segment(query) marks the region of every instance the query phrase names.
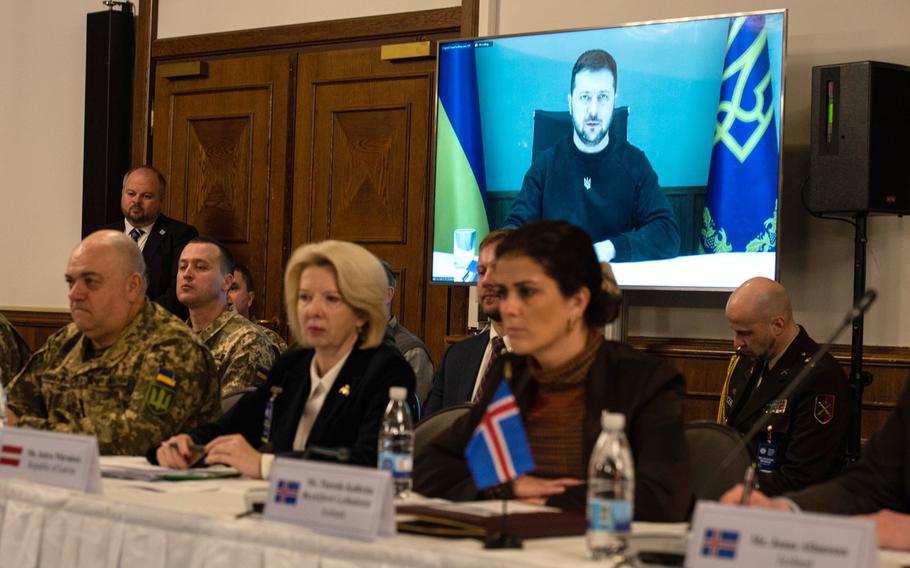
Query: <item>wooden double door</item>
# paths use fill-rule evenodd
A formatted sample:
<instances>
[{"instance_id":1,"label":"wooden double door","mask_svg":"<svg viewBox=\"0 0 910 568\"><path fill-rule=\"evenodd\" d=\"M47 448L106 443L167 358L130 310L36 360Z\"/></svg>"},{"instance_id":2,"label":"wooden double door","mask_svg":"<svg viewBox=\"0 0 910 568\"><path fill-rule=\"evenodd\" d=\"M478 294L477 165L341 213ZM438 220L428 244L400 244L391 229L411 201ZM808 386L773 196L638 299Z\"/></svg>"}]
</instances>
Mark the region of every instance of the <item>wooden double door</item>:
<instances>
[{"instance_id":1,"label":"wooden double door","mask_svg":"<svg viewBox=\"0 0 910 568\"><path fill-rule=\"evenodd\" d=\"M422 334L426 299L427 250L429 191L428 161L434 61L381 62L378 47L305 53L285 53L205 60L205 76L167 78L159 64L155 87L152 163L169 179L166 213L195 225L201 234L221 240L253 273L257 291L254 313L259 319L283 323L283 271L290 252L299 244L326 239L341 239L359 243L390 263L398 277L399 287L393 312L413 332Z\"/></svg>"}]
</instances>

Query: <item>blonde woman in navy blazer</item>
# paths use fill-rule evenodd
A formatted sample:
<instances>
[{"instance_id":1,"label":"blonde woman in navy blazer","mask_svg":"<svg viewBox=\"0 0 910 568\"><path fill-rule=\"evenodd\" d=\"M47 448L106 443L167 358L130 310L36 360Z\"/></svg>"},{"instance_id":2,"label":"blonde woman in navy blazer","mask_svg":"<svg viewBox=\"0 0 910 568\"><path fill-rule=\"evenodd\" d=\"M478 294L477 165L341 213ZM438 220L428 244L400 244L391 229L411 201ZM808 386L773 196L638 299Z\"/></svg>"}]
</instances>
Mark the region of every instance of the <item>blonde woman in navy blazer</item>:
<instances>
[{"instance_id":1,"label":"blonde woman in navy blazer","mask_svg":"<svg viewBox=\"0 0 910 568\"><path fill-rule=\"evenodd\" d=\"M285 276L285 300L291 330L300 347L291 349L278 359L264 384L241 399L221 420L171 438L149 452L150 460L179 470L200 461L230 465L250 477L267 477L275 454L286 454L324 458L326 454L344 455L348 463L374 467L376 463L378 433L390 386L403 386L412 394L416 382L412 370L396 348L382 343L387 320L385 297L388 288L385 271L376 257L359 245L341 241L326 241L299 247L290 258ZM321 406L313 380L323 382ZM191 450L191 443L206 446L202 452Z\"/></svg>"}]
</instances>

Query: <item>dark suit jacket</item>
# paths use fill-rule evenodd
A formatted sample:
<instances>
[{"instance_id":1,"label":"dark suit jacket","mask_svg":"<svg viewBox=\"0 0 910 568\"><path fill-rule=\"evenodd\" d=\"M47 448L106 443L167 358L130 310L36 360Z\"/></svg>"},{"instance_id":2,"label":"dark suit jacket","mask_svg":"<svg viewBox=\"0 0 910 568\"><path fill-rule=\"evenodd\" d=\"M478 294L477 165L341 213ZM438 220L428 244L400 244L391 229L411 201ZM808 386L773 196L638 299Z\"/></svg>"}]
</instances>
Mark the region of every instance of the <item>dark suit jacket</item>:
<instances>
[{"instance_id":1,"label":"dark suit jacket","mask_svg":"<svg viewBox=\"0 0 910 568\"><path fill-rule=\"evenodd\" d=\"M451 346L444 355L442 361L435 374L433 384L423 408L423 415L428 416L438 410L471 400L474 386L490 336L490 331L488 330L475 336L463 340Z\"/></svg>"},{"instance_id":2,"label":"dark suit jacket","mask_svg":"<svg viewBox=\"0 0 910 568\"><path fill-rule=\"evenodd\" d=\"M187 243L198 235L196 228L161 214L153 225L143 251L143 256L146 262L148 287L147 296L182 319L186 319L189 311L177 300L175 283L180 254ZM123 232L125 228L124 219L103 228Z\"/></svg>"},{"instance_id":3,"label":"dark suit jacket","mask_svg":"<svg viewBox=\"0 0 910 568\"><path fill-rule=\"evenodd\" d=\"M883 428L871 438L863 450L862 457L843 474L829 482L813 486L798 492L785 494L805 510L848 515L870 514L886 508L910 515L910 382L908 382L894 410L888 418Z\"/></svg>"},{"instance_id":4,"label":"dark suit jacket","mask_svg":"<svg viewBox=\"0 0 910 568\"><path fill-rule=\"evenodd\" d=\"M772 427L772 443L778 447L775 471L771 473L760 473L758 479L761 490L768 495L776 495L830 479L839 473L845 464L845 446L848 432L850 411L848 381L838 363L829 354L822 359L788 400L778 399L781 393L804 367L819 347L801 326L799 333L773 369L766 372L761 384L745 400L742 395L757 362L747 357L739 361L731 379L726 403L728 424L743 433L747 432L758 419L766 413L770 414L769 423ZM768 441L764 429L750 443L750 452L755 456L759 443Z\"/></svg>"},{"instance_id":5,"label":"dark suit jacket","mask_svg":"<svg viewBox=\"0 0 910 568\"><path fill-rule=\"evenodd\" d=\"M685 520L692 496L690 467L683 425L683 397L685 388L683 377L667 362L616 342L603 342L588 374L583 438L584 458L587 463L601 429L600 424L601 411L606 409L626 415L626 430L635 463L636 478L634 520L664 522ZM523 419L535 400L536 385L527 369L527 358L510 354L497 360L493 383L470 413L455 422L450 430L442 433L430 443L424 455L415 456L414 489L423 495L461 501L478 499L489 495L479 492L472 479L464 459L464 449L501 381L504 361L510 359L514 372L511 386ZM575 510L584 510L586 501L586 485L570 488L565 494L549 498L548 505Z\"/></svg>"},{"instance_id":6,"label":"dark suit jacket","mask_svg":"<svg viewBox=\"0 0 910 568\"><path fill-rule=\"evenodd\" d=\"M376 467L378 435L383 415L389 400L389 386L404 386L412 393L415 385L414 373L397 348L383 345L370 349L354 348L341 370L325 400L307 440L307 447L347 448L351 451L349 463ZM311 389L310 366L315 350L298 348L289 350L278 359L269 374L267 381L245 396L219 420L188 432L199 444L204 444L218 436L239 433L254 447L262 447L263 417L272 387L281 387L281 393L275 398L269 450L277 454L292 452L299 421Z\"/></svg>"}]
</instances>

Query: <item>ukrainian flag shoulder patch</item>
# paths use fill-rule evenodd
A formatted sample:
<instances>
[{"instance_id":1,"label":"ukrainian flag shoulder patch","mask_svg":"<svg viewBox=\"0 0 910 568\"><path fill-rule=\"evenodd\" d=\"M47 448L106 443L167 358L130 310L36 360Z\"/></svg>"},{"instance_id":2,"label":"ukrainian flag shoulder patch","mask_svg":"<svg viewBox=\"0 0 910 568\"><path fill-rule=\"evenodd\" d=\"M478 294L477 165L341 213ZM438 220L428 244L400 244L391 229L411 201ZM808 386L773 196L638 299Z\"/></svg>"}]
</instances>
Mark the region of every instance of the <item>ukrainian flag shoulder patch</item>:
<instances>
[{"instance_id":1,"label":"ukrainian flag shoulder patch","mask_svg":"<svg viewBox=\"0 0 910 568\"><path fill-rule=\"evenodd\" d=\"M174 373L170 371L163 368L160 368L157 373L156 380L157 381L172 388L176 386L176 381L174 377Z\"/></svg>"},{"instance_id":2,"label":"ukrainian flag shoulder patch","mask_svg":"<svg viewBox=\"0 0 910 568\"><path fill-rule=\"evenodd\" d=\"M172 372L160 367L157 373L154 380L149 386L145 400L145 409L152 414L161 415L169 411L175 399L176 395L175 389L177 382Z\"/></svg>"}]
</instances>

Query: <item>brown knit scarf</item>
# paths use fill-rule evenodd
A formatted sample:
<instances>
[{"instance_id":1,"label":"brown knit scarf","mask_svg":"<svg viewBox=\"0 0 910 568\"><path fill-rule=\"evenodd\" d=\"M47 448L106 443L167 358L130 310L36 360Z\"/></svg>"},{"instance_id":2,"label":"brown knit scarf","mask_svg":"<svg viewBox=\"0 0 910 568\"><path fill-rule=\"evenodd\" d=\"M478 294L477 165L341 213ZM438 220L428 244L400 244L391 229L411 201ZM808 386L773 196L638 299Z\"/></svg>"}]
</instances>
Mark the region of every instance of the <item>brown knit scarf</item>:
<instances>
[{"instance_id":1,"label":"brown knit scarf","mask_svg":"<svg viewBox=\"0 0 910 568\"><path fill-rule=\"evenodd\" d=\"M537 384L536 394L527 415L526 426L530 447L537 467L534 474L543 477L569 477L585 478L587 465L584 461L583 450L583 425L586 407L586 377L604 339L599 330L592 330L588 337L584 350L565 364L553 369L543 370L533 358L529 360L529 368L532 378Z\"/></svg>"}]
</instances>

